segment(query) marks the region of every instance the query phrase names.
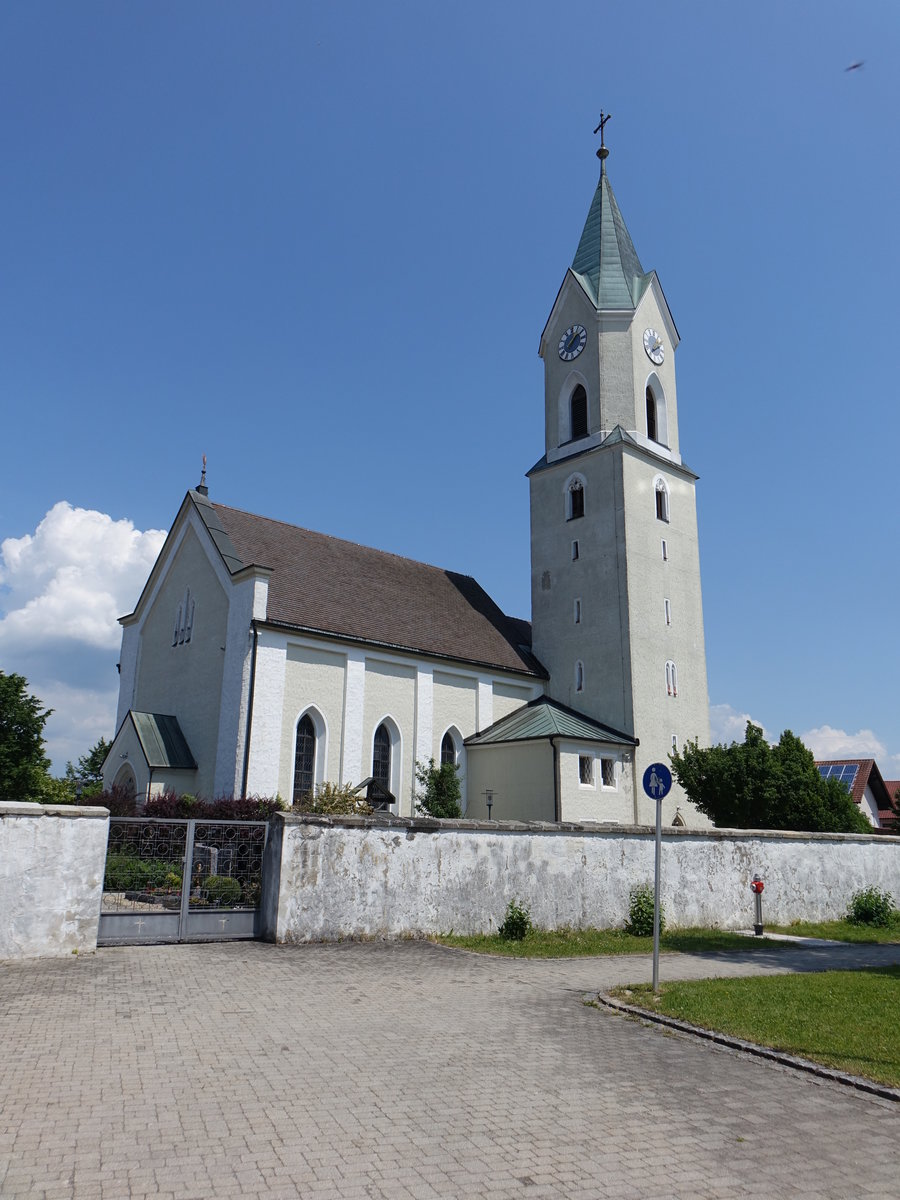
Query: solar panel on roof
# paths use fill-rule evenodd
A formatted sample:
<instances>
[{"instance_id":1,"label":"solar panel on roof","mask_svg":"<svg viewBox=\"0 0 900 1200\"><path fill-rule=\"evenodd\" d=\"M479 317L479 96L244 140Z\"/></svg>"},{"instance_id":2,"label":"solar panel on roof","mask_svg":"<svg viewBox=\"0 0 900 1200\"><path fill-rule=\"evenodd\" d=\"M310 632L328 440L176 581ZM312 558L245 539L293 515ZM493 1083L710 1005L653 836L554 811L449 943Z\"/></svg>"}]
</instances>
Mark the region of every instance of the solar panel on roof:
<instances>
[{"instance_id":1,"label":"solar panel on roof","mask_svg":"<svg viewBox=\"0 0 900 1200\"><path fill-rule=\"evenodd\" d=\"M822 778L836 778L846 786L848 792L852 790L858 771L858 764L838 764L830 763L819 765L818 769Z\"/></svg>"}]
</instances>

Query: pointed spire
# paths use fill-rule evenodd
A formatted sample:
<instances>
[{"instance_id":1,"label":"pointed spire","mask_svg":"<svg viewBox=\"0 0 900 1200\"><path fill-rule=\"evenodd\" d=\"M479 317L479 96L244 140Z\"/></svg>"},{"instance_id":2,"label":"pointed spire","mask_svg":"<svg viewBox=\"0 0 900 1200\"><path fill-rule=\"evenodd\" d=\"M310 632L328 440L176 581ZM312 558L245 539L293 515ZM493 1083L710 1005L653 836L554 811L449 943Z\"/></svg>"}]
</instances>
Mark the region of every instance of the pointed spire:
<instances>
[{"instance_id":1,"label":"pointed spire","mask_svg":"<svg viewBox=\"0 0 900 1200\"><path fill-rule=\"evenodd\" d=\"M202 459L202 468L200 481L195 490L200 494L204 496L208 496L208 488L206 482L206 473L207 457L204 453Z\"/></svg>"},{"instance_id":2,"label":"pointed spire","mask_svg":"<svg viewBox=\"0 0 900 1200\"><path fill-rule=\"evenodd\" d=\"M645 274L618 206L606 172L606 161L609 151L604 142L604 127L610 116L601 112L601 121L594 132L601 133L601 146L596 152L601 161L601 175L571 268L579 277L588 294L598 309L634 309L642 289L639 285Z\"/></svg>"}]
</instances>

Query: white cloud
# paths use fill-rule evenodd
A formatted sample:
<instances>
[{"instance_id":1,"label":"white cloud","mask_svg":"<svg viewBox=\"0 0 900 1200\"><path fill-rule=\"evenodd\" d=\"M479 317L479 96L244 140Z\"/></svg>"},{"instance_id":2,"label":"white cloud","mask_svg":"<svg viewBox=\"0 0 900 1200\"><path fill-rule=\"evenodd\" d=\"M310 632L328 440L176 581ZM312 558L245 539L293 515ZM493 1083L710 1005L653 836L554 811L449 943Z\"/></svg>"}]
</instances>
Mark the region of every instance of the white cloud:
<instances>
[{"instance_id":1,"label":"white cloud","mask_svg":"<svg viewBox=\"0 0 900 1200\"><path fill-rule=\"evenodd\" d=\"M54 642L72 642L103 649L116 649L121 638L117 618L132 608L163 543L164 530L137 531L130 520L116 520L104 513L77 508L62 500L51 508L34 532L19 538L8 538L0 544L0 584L5 592L0 598L4 612L0 620L0 651L26 652Z\"/></svg>"},{"instance_id":2,"label":"white cloud","mask_svg":"<svg viewBox=\"0 0 900 1200\"><path fill-rule=\"evenodd\" d=\"M56 773L62 773L67 760L75 761L103 736L113 737L118 678L114 667L122 635L117 617L132 610L166 536L163 530L136 531L132 522L58 501L49 511L33 533L0 542L0 650L2 670L23 674L29 682L29 690L54 710L45 727L46 747Z\"/></svg>"},{"instance_id":3,"label":"white cloud","mask_svg":"<svg viewBox=\"0 0 900 1200\"><path fill-rule=\"evenodd\" d=\"M800 739L812 752L817 759L866 758L887 760L887 747L873 731L865 729L852 733L824 725L799 734Z\"/></svg>"},{"instance_id":4,"label":"white cloud","mask_svg":"<svg viewBox=\"0 0 900 1200\"><path fill-rule=\"evenodd\" d=\"M66 762L77 763L78 758L86 753L102 736L111 741L113 735L118 692L115 686L107 690L80 688L58 681L42 682L29 680L29 691L39 697L45 707L53 710L45 726L46 752L52 761L54 774L63 774Z\"/></svg>"},{"instance_id":5,"label":"white cloud","mask_svg":"<svg viewBox=\"0 0 900 1200\"><path fill-rule=\"evenodd\" d=\"M721 743L728 745L735 741L743 742L748 721L763 728L764 736L771 741L770 735L765 729L763 722L747 713L739 711L727 703L710 705L710 719L711 741L713 745Z\"/></svg>"}]
</instances>

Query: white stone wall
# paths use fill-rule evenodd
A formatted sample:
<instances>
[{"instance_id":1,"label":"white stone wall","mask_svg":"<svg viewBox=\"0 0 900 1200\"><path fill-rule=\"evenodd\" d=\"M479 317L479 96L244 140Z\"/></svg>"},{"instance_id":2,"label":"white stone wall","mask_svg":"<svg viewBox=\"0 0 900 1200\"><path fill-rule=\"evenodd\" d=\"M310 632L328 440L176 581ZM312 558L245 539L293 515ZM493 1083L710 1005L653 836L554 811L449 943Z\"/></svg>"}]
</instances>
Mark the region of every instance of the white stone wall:
<instances>
[{"instance_id":1,"label":"white stone wall","mask_svg":"<svg viewBox=\"0 0 900 1200\"><path fill-rule=\"evenodd\" d=\"M654 834L649 827L606 828L572 825L552 827L392 819L312 819L280 814L271 830L268 936L286 942L343 937L490 931L496 929L511 898L529 905L535 924L545 927L620 927L626 919L631 885L653 880ZM900 838L872 835L789 834L745 831L665 829L662 853L662 893L669 925L750 928L753 923L753 897L748 884L756 871L764 878L763 921L778 923L841 917L854 891L874 884L900 898Z\"/></svg>"},{"instance_id":2,"label":"white stone wall","mask_svg":"<svg viewBox=\"0 0 900 1200\"><path fill-rule=\"evenodd\" d=\"M108 811L103 808L36 805L28 803L1 803L0 812L0 960L54 956L95 950L108 834Z\"/></svg>"},{"instance_id":3,"label":"white stone wall","mask_svg":"<svg viewBox=\"0 0 900 1200\"><path fill-rule=\"evenodd\" d=\"M247 792L280 796L291 803L297 722L308 711L318 732L315 773L317 784L325 781L358 783L372 773L372 751L375 729L384 720L395 738L392 756L392 787L402 815L411 816L415 802L415 763L433 757L439 762L442 736L452 727L459 742L527 702L542 690L540 681L507 672L486 674L473 668L345 644L338 639L313 638L265 628L259 637ZM467 795L467 756L463 750L460 761L464 803Z\"/></svg>"}]
</instances>

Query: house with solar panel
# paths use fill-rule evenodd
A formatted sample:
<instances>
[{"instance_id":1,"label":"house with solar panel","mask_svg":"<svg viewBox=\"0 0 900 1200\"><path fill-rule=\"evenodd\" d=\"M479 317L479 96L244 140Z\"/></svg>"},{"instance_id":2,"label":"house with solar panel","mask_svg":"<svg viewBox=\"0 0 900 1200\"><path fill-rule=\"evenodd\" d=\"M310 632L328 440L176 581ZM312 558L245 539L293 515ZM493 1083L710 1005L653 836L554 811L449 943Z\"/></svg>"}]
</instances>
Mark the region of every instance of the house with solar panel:
<instances>
[{"instance_id":1,"label":"house with solar panel","mask_svg":"<svg viewBox=\"0 0 900 1200\"><path fill-rule=\"evenodd\" d=\"M648 823L656 811L640 785L644 769L687 741L710 741L694 475L681 456L674 356L680 338L658 277L643 268L613 193L601 137L601 173L576 251L540 338L545 407L544 450L529 472L531 518L531 621L505 615L473 578L224 505L210 495L205 476L186 495L134 611L123 619L117 735L105 766L103 782L147 795L164 788L204 795L277 795L299 807L321 784L369 781L370 790L395 814L415 812L416 763L453 762L459 767L465 813L476 818ZM676 786L664 803L667 822L708 825Z\"/></svg>"},{"instance_id":2,"label":"house with solar panel","mask_svg":"<svg viewBox=\"0 0 900 1200\"><path fill-rule=\"evenodd\" d=\"M853 800L874 828L895 831L897 815L894 799L900 786L900 782L884 781L874 758L862 759L820 760L815 763L823 778L837 778L847 789Z\"/></svg>"}]
</instances>

